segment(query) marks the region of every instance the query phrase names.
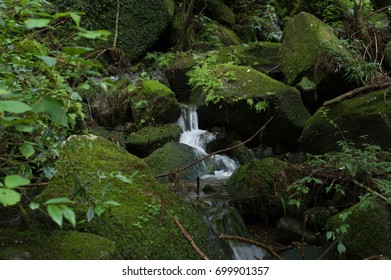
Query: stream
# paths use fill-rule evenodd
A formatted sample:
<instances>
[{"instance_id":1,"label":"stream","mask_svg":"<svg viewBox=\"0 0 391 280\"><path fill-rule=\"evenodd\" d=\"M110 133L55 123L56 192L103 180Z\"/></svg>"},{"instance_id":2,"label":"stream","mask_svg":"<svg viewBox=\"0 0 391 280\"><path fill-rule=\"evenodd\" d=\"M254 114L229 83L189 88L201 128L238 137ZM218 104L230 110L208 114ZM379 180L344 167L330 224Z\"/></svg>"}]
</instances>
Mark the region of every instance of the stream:
<instances>
[{"instance_id":1,"label":"stream","mask_svg":"<svg viewBox=\"0 0 391 280\"><path fill-rule=\"evenodd\" d=\"M239 165L236 161L225 155L217 155L198 164L197 171L197 175L200 179L199 189L189 194L189 198L197 205L210 228L213 241L218 243L221 249L220 256L225 259L246 260L263 259L267 252L255 245L241 241L233 240L222 240L218 238L221 235L226 235L246 237L251 237L240 214L235 207L230 205L231 198L226 187L225 182ZM207 144L216 138L216 134L203 130L199 129L196 107L192 105L182 105L181 115L177 123L180 125L183 131L180 138L180 143L191 146L194 150L198 158L204 157L208 154L205 150Z\"/></svg>"}]
</instances>

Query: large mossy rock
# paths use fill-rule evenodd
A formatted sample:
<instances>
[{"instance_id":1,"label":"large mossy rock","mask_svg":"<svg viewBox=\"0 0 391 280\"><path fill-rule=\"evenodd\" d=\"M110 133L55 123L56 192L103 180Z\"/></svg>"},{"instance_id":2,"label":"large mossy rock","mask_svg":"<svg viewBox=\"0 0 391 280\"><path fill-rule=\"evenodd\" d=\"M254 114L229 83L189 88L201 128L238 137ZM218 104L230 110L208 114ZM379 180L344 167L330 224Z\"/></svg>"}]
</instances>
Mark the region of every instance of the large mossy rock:
<instances>
[{"instance_id":1,"label":"large mossy rock","mask_svg":"<svg viewBox=\"0 0 391 280\"><path fill-rule=\"evenodd\" d=\"M175 8L174 0L146 0L142 1L136 0L121 0L120 3L118 27L118 36L117 47L124 52L128 61L131 61L139 57L143 54L158 41L159 37L164 31L172 19ZM117 3L110 0L102 0L98 1L94 0L50 0L59 7L60 11L73 11L84 12L82 20L82 27L92 30L98 30L102 29L110 31L113 34L107 42L101 47L112 48L116 25Z\"/></svg>"},{"instance_id":2,"label":"large mossy rock","mask_svg":"<svg viewBox=\"0 0 391 280\"><path fill-rule=\"evenodd\" d=\"M128 152L140 157L145 157L149 155L154 151L169 142L178 142L180 138L180 134L182 133L182 129L176 124L168 124L156 127L151 126L145 127L129 136L126 145Z\"/></svg>"},{"instance_id":3,"label":"large mossy rock","mask_svg":"<svg viewBox=\"0 0 391 280\"><path fill-rule=\"evenodd\" d=\"M64 145L62 154L56 165L57 172L51 182L36 200L43 201L55 197L69 197L76 195L75 201L79 201L77 194L83 194L80 199L84 199L86 203L77 203L73 205L78 221L84 220L90 206L109 201L115 201L121 205L108 208L100 217L96 217L89 223L85 224L85 229L115 242L119 252L124 259L196 259L201 258L191 246L173 220L175 216L202 250L213 258L213 247L208 241L208 229L202 218L194 208L175 194L165 189L152 175L146 163L137 157L128 153L122 148L100 137L90 136L72 136ZM38 220L47 225L54 224L48 216L38 216Z\"/></svg>"},{"instance_id":4,"label":"large mossy rock","mask_svg":"<svg viewBox=\"0 0 391 280\"><path fill-rule=\"evenodd\" d=\"M98 260L119 259L121 258L117 250L116 244L104 237L89 233L85 233L73 231L54 231L50 232L33 229L28 230L14 229L0 229L1 242L0 253L0 259L15 260Z\"/></svg>"},{"instance_id":5,"label":"large mossy rock","mask_svg":"<svg viewBox=\"0 0 391 280\"><path fill-rule=\"evenodd\" d=\"M206 96L202 87L194 88L192 93L191 100L195 103L199 105L198 109L199 121L202 127L225 127L228 131L232 131L238 134L241 140L246 140L256 132L272 117L273 118L266 128L262 137L262 142L267 145L272 146L279 144L285 147L295 149L298 145L298 139L304 127L305 123L310 116L303 104L300 97L300 93L295 89L269 77L249 67L229 65L217 65L212 75L219 77L231 76L235 78L224 82L221 89L217 90L213 93L221 99L218 103L206 102ZM268 105L265 111L260 112L255 109L255 105L260 102L266 102ZM252 107L248 103L249 98L254 102Z\"/></svg>"},{"instance_id":6,"label":"large mossy rock","mask_svg":"<svg viewBox=\"0 0 391 280\"><path fill-rule=\"evenodd\" d=\"M191 88L188 83L188 79L187 72L197 65L200 60L209 58L213 55L218 63L222 63L233 62L238 65L243 66L249 66L263 73L267 73L276 68L279 64L279 54L281 44L270 42L256 42L246 45L232 45L204 53L192 52L180 52L176 53L172 63L166 71L166 74L173 89L178 99L187 102L191 93Z\"/></svg>"},{"instance_id":7,"label":"large mossy rock","mask_svg":"<svg viewBox=\"0 0 391 280\"><path fill-rule=\"evenodd\" d=\"M165 85L155 80L146 80L140 79L133 90L130 98L134 121L141 126L152 125L158 125L176 122L180 115L181 110L178 102L175 97L175 94Z\"/></svg>"},{"instance_id":8,"label":"large mossy rock","mask_svg":"<svg viewBox=\"0 0 391 280\"><path fill-rule=\"evenodd\" d=\"M235 21L235 15L231 8L224 3L224 1L216 0L209 0L205 1L196 1L196 8L203 10L208 17L219 22L220 23L225 25L230 26L234 25Z\"/></svg>"},{"instance_id":9,"label":"large mossy rock","mask_svg":"<svg viewBox=\"0 0 391 280\"><path fill-rule=\"evenodd\" d=\"M94 123L100 126L112 128L133 121L133 116L129 96L129 92L128 87L131 82L124 80L117 80L112 83L112 85L107 92L99 88L92 88L82 95L88 100L89 105L87 111L87 113Z\"/></svg>"},{"instance_id":10,"label":"large mossy rock","mask_svg":"<svg viewBox=\"0 0 391 280\"><path fill-rule=\"evenodd\" d=\"M152 172L155 176L161 174L168 173L179 169L188 165L198 159L195 153L193 148L185 144L172 142L169 142L162 147L153 152L152 154L145 158L145 161L149 166ZM197 176L197 164L180 173L180 177L186 179L195 179Z\"/></svg>"},{"instance_id":11,"label":"large mossy rock","mask_svg":"<svg viewBox=\"0 0 391 280\"><path fill-rule=\"evenodd\" d=\"M306 12L302 12L292 18L285 30L285 33L281 48L281 57L280 64L288 84L295 85L300 82L304 76L315 82L318 94L319 104L340 94L347 91L349 87L343 77L345 73L338 71L338 63L351 61L351 55L343 46L330 27L314 16Z\"/></svg>"},{"instance_id":12,"label":"large mossy rock","mask_svg":"<svg viewBox=\"0 0 391 280\"><path fill-rule=\"evenodd\" d=\"M344 139L349 140L356 144L368 143L380 145L385 150L391 148L391 107L383 100L387 90L381 90L368 93L327 106L320 108L307 122L300 138L301 147L306 152L317 154L338 150L338 146L336 142ZM343 138L340 134L343 133ZM363 138L364 134L367 137Z\"/></svg>"},{"instance_id":13,"label":"large mossy rock","mask_svg":"<svg viewBox=\"0 0 391 280\"><path fill-rule=\"evenodd\" d=\"M300 174L294 166L286 162L273 158L267 158L260 160L256 160L242 166L236 170L234 172L227 182L229 191L239 207L241 214L246 215L255 216L263 222L268 223L275 224L278 219L284 216L287 209L283 209L289 197L289 193L286 188L299 178Z\"/></svg>"},{"instance_id":14,"label":"large mossy rock","mask_svg":"<svg viewBox=\"0 0 391 280\"><path fill-rule=\"evenodd\" d=\"M364 259L370 257L382 255L387 259L391 259L391 211L389 205L383 205L382 203L374 202L369 205L364 201L363 201L335 215L329 219L328 226L330 230L334 230L342 224L342 219L339 217L350 212L349 216L343 223L349 225L347 234L343 236L342 242L346 248L346 253L345 257L349 259Z\"/></svg>"}]
</instances>

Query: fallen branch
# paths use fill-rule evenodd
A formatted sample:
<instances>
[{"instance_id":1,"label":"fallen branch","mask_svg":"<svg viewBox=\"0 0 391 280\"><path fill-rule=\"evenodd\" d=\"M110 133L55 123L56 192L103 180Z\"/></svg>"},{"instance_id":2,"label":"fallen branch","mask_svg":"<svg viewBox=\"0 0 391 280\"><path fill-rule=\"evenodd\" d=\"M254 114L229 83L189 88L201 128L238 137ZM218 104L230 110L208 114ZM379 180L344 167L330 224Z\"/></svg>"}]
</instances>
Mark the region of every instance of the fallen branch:
<instances>
[{"instance_id":1,"label":"fallen branch","mask_svg":"<svg viewBox=\"0 0 391 280\"><path fill-rule=\"evenodd\" d=\"M268 246L262 243L246 238L239 236L234 236L220 235L219 238L222 239L227 239L238 240L250 243L260 247L264 249L276 258L280 260L283 260L283 258L279 255L272 249Z\"/></svg>"},{"instance_id":2,"label":"fallen branch","mask_svg":"<svg viewBox=\"0 0 391 280\"><path fill-rule=\"evenodd\" d=\"M175 222L181 231L183 235L184 235L191 245L201 257L202 257L206 260L210 260L209 259L199 248L195 243L194 241L186 231L177 219L175 216L174 218L173 218Z\"/></svg>"},{"instance_id":3,"label":"fallen branch","mask_svg":"<svg viewBox=\"0 0 391 280\"><path fill-rule=\"evenodd\" d=\"M268 124L270 123L273 118L272 116L256 133L246 140L245 141L231 147L219 150L209 154L199 159L194 161L186 166L183 167L177 170L176 170L166 173L156 175L155 178L159 178L168 176L174 174L178 174L198 163L203 161L210 157L211 157L218 154L232 150L249 142L265 129Z\"/></svg>"},{"instance_id":4,"label":"fallen branch","mask_svg":"<svg viewBox=\"0 0 391 280\"><path fill-rule=\"evenodd\" d=\"M354 89L355 90L350 91L328 101L324 102L323 106L327 106L341 101L346 98L350 97L357 94L371 90L385 89L386 88L391 87L391 82L389 81L387 82L379 83L377 84L369 85Z\"/></svg>"}]
</instances>

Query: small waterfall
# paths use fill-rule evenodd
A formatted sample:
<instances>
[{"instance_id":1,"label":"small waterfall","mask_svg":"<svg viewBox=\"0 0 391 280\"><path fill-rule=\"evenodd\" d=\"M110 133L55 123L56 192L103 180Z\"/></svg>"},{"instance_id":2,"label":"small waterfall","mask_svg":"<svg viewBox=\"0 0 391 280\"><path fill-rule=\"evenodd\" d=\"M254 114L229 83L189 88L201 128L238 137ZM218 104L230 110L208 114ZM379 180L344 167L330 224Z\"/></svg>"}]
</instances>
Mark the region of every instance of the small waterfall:
<instances>
[{"instance_id":1,"label":"small waterfall","mask_svg":"<svg viewBox=\"0 0 391 280\"><path fill-rule=\"evenodd\" d=\"M207 144L216 139L216 134L203 130L199 129L197 112L195 106L187 105L183 105L181 115L177 122L183 131L180 138L180 143L192 146L198 158L201 158L207 155L206 148ZM204 178L227 179L238 166L238 164L232 159L224 155L216 155L199 163L199 177Z\"/></svg>"}]
</instances>

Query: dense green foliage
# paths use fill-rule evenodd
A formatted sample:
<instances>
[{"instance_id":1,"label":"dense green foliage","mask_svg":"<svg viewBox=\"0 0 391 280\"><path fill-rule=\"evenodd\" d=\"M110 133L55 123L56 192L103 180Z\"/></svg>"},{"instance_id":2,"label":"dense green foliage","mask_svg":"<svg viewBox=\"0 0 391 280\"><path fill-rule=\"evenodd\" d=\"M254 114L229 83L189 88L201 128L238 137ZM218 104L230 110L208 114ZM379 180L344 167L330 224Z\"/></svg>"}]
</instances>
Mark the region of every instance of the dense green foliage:
<instances>
[{"instance_id":1,"label":"dense green foliage","mask_svg":"<svg viewBox=\"0 0 391 280\"><path fill-rule=\"evenodd\" d=\"M21 199L13 189L33 183L41 183L51 178L55 172L53 164L58 155L58 150L61 143L69 134L83 129L83 113L78 90L90 87L85 77L100 76L96 70L101 66L96 62L84 59L81 55L93 49L79 46L77 42L77 38L99 38L107 36L107 32L93 32L80 28L80 15L71 12L60 14L52 13L50 5L45 1L9 1L1 1L0 25L2 26L0 36L1 67L0 72L0 136L2 140L0 144L0 155L1 165L0 182L5 181L0 186L3 190L1 194L1 203L5 206L17 204ZM58 46L52 45L50 40L54 25L59 23L64 18L71 18L73 23L72 31L75 40L69 40L69 46ZM48 212L59 221L63 214L71 223L75 224L72 212L62 201L60 206L55 203L48 203ZM31 208L38 208L36 204Z\"/></svg>"}]
</instances>

